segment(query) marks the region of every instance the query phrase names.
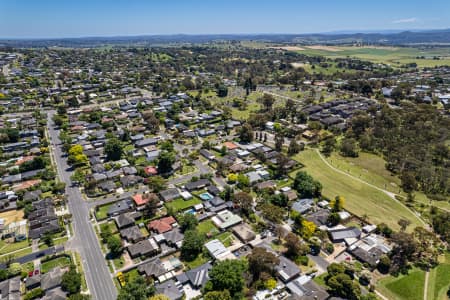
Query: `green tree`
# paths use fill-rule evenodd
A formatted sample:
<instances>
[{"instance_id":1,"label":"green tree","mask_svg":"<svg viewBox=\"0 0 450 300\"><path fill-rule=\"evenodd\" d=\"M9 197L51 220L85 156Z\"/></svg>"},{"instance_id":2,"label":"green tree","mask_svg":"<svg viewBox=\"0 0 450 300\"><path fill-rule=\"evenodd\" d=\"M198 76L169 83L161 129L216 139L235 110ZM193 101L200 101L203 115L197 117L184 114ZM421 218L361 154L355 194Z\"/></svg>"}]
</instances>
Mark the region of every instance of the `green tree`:
<instances>
[{"instance_id":1,"label":"green tree","mask_svg":"<svg viewBox=\"0 0 450 300\"><path fill-rule=\"evenodd\" d=\"M197 219L194 215L189 213L185 213L178 216L177 219L181 229L184 232L190 230L194 230L198 224L198 220Z\"/></svg>"},{"instance_id":2,"label":"green tree","mask_svg":"<svg viewBox=\"0 0 450 300\"><path fill-rule=\"evenodd\" d=\"M105 151L106 157L108 161L115 161L119 160L122 156L123 152L123 148L122 144L120 140L116 138L110 138L106 143L105 147Z\"/></svg>"},{"instance_id":3,"label":"green tree","mask_svg":"<svg viewBox=\"0 0 450 300\"><path fill-rule=\"evenodd\" d=\"M227 289L230 293L232 297L233 296L239 293L243 290L244 284L244 279L243 275L247 268L245 261L241 260L225 260L215 264L209 273L210 281L211 281L213 290L220 291Z\"/></svg>"},{"instance_id":4,"label":"green tree","mask_svg":"<svg viewBox=\"0 0 450 300\"><path fill-rule=\"evenodd\" d=\"M342 155L346 157L358 157L358 148L357 141L353 138L344 138L341 142L340 150Z\"/></svg>"},{"instance_id":5,"label":"green tree","mask_svg":"<svg viewBox=\"0 0 450 300\"><path fill-rule=\"evenodd\" d=\"M172 170L172 166L175 161L175 155L173 152L165 151L161 151L158 161L158 172L161 174L166 174L171 172Z\"/></svg>"},{"instance_id":6,"label":"green tree","mask_svg":"<svg viewBox=\"0 0 450 300\"><path fill-rule=\"evenodd\" d=\"M204 235L199 233L197 230L189 230L184 233L184 238L183 243L181 249L181 255L185 260L190 261L194 260L202 250L205 239Z\"/></svg>"},{"instance_id":7,"label":"green tree","mask_svg":"<svg viewBox=\"0 0 450 300\"><path fill-rule=\"evenodd\" d=\"M159 176L153 176L147 179L147 183L149 187L152 191L156 193L161 191L165 189L167 185L166 181L163 177Z\"/></svg>"},{"instance_id":8,"label":"green tree","mask_svg":"<svg viewBox=\"0 0 450 300\"><path fill-rule=\"evenodd\" d=\"M142 276L137 276L131 281L126 283L120 290L118 295L117 300L146 300L155 293L154 285L148 285Z\"/></svg>"},{"instance_id":9,"label":"green tree","mask_svg":"<svg viewBox=\"0 0 450 300\"><path fill-rule=\"evenodd\" d=\"M203 298L205 300L232 300L232 298L229 291L228 290L224 290L222 291L213 291L207 292Z\"/></svg>"},{"instance_id":10,"label":"green tree","mask_svg":"<svg viewBox=\"0 0 450 300\"><path fill-rule=\"evenodd\" d=\"M264 273L273 274L275 266L279 265L279 260L273 253L268 251L264 248L259 247L255 247L252 251L247 257L248 263L248 268L250 273L253 277L253 282L254 282L260 279L260 275L264 272Z\"/></svg>"},{"instance_id":11,"label":"green tree","mask_svg":"<svg viewBox=\"0 0 450 300\"><path fill-rule=\"evenodd\" d=\"M297 190L302 198L308 198L316 197L320 196L322 188L322 187L321 183L313 179L310 175L303 171L301 171L297 173L293 184L293 188Z\"/></svg>"},{"instance_id":12,"label":"green tree","mask_svg":"<svg viewBox=\"0 0 450 300\"><path fill-rule=\"evenodd\" d=\"M62 289L70 294L75 294L79 292L81 287L81 274L79 274L76 270L76 269L75 265L71 265L69 269L70 270L63 274L61 284Z\"/></svg>"},{"instance_id":13,"label":"green tree","mask_svg":"<svg viewBox=\"0 0 450 300\"><path fill-rule=\"evenodd\" d=\"M253 130L250 124L246 123L240 128L239 133L239 137L241 142L244 143L250 143L253 139Z\"/></svg>"},{"instance_id":14,"label":"green tree","mask_svg":"<svg viewBox=\"0 0 450 300\"><path fill-rule=\"evenodd\" d=\"M115 257L116 257L122 253L122 244L121 239L116 236L112 235L108 237L107 242L108 249L109 249L111 254Z\"/></svg>"}]
</instances>

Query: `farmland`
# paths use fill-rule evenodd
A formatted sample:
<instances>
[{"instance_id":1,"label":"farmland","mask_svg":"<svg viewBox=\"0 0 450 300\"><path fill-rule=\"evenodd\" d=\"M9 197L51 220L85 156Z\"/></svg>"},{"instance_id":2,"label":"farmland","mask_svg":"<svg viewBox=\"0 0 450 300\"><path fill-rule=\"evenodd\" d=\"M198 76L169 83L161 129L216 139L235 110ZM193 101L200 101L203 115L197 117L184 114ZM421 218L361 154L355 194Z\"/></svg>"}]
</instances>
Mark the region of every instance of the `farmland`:
<instances>
[{"instance_id":1,"label":"farmland","mask_svg":"<svg viewBox=\"0 0 450 300\"><path fill-rule=\"evenodd\" d=\"M323 56L329 58L341 58L350 57L370 61L376 63L381 63L390 65L394 67L398 67L405 64L416 63L418 67L432 67L450 64L450 48L443 47L427 48L426 49L409 47L376 47L336 46L331 47L321 46L310 46L312 47L305 46L303 47L297 47L290 49L285 49L289 51L296 51L302 54L316 56Z\"/></svg>"}]
</instances>

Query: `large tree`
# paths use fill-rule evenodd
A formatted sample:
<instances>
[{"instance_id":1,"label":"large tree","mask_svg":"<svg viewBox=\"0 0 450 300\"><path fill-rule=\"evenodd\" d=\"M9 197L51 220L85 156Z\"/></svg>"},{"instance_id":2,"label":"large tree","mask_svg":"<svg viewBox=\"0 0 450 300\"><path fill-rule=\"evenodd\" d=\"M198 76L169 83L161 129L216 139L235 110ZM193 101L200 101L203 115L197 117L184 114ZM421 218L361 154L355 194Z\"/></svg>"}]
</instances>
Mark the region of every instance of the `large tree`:
<instances>
[{"instance_id":1,"label":"large tree","mask_svg":"<svg viewBox=\"0 0 450 300\"><path fill-rule=\"evenodd\" d=\"M146 300L155 293L155 289L153 285L148 285L142 276L137 276L131 281L126 283L120 290L118 295L117 300Z\"/></svg>"},{"instance_id":2,"label":"large tree","mask_svg":"<svg viewBox=\"0 0 450 300\"><path fill-rule=\"evenodd\" d=\"M172 166L175 161L175 154L172 152L167 151L163 150L160 154L158 160L158 172L161 174L166 174L171 172L172 170Z\"/></svg>"},{"instance_id":3,"label":"large tree","mask_svg":"<svg viewBox=\"0 0 450 300\"><path fill-rule=\"evenodd\" d=\"M250 124L246 123L240 128L239 133L239 137L241 142L246 143L250 143L253 139L253 130Z\"/></svg>"},{"instance_id":4,"label":"large tree","mask_svg":"<svg viewBox=\"0 0 450 300\"><path fill-rule=\"evenodd\" d=\"M205 239L204 235L200 233L196 230L189 230L184 233L184 238L183 243L181 249L181 255L185 260L190 261L194 260L202 250Z\"/></svg>"},{"instance_id":5,"label":"large tree","mask_svg":"<svg viewBox=\"0 0 450 300\"><path fill-rule=\"evenodd\" d=\"M112 161L116 161L120 159L122 155L123 151L123 147L122 144L119 139L115 138L110 138L106 143L105 148L105 152L107 160Z\"/></svg>"},{"instance_id":6,"label":"large tree","mask_svg":"<svg viewBox=\"0 0 450 300\"><path fill-rule=\"evenodd\" d=\"M244 286L244 279L243 275L247 268L247 264L242 260L226 260L216 263L209 273L210 280L212 284L212 289L217 291L228 290L232 296L234 296L242 291Z\"/></svg>"},{"instance_id":7,"label":"large tree","mask_svg":"<svg viewBox=\"0 0 450 300\"><path fill-rule=\"evenodd\" d=\"M307 197L311 198L320 196L322 188L322 187L321 183L313 179L310 175L303 171L301 171L297 173L293 184L293 188L297 190L299 192L300 196L305 198Z\"/></svg>"},{"instance_id":8,"label":"large tree","mask_svg":"<svg viewBox=\"0 0 450 300\"><path fill-rule=\"evenodd\" d=\"M279 260L273 253L268 251L264 248L259 247L255 247L252 251L247 257L248 263L248 268L250 273L253 277L253 281L259 280L261 273L273 274L275 267L279 264Z\"/></svg>"},{"instance_id":9,"label":"large tree","mask_svg":"<svg viewBox=\"0 0 450 300\"><path fill-rule=\"evenodd\" d=\"M62 277L61 284L62 289L70 294L74 294L79 292L81 287L81 274L79 274L76 270L76 269L75 265L71 265L69 269L69 271L65 272Z\"/></svg>"}]
</instances>

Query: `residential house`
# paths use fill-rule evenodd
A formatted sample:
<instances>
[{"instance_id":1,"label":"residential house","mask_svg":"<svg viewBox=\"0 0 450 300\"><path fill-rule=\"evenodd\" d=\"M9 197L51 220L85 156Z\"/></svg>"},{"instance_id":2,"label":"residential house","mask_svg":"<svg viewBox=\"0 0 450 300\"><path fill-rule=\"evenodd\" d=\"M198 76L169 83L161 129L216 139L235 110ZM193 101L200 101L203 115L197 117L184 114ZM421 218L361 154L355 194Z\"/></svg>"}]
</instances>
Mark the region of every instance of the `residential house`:
<instances>
[{"instance_id":1,"label":"residential house","mask_svg":"<svg viewBox=\"0 0 450 300\"><path fill-rule=\"evenodd\" d=\"M149 239L142 240L134 244L128 246L127 249L129 254L132 259L142 256L152 256L157 254L160 250L159 246L153 238L147 238Z\"/></svg>"}]
</instances>

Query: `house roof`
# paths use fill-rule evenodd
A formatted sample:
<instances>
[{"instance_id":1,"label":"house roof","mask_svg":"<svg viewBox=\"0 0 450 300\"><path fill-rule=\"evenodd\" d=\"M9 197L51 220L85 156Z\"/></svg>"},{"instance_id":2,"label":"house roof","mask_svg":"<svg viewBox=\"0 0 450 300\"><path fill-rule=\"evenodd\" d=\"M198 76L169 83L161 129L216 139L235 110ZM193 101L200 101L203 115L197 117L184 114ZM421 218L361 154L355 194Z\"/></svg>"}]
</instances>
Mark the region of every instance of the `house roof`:
<instances>
[{"instance_id":1,"label":"house roof","mask_svg":"<svg viewBox=\"0 0 450 300\"><path fill-rule=\"evenodd\" d=\"M135 226L128 227L121 230L120 231L120 235L125 239L130 242L134 242L144 238L144 237L138 226L134 225Z\"/></svg>"},{"instance_id":2,"label":"house roof","mask_svg":"<svg viewBox=\"0 0 450 300\"><path fill-rule=\"evenodd\" d=\"M160 219L151 221L148 225L149 230L152 230L158 232L159 234L167 232L171 230L172 230L172 225L177 222L176 221L172 216L168 216L170 217L165 217Z\"/></svg>"},{"instance_id":3,"label":"house roof","mask_svg":"<svg viewBox=\"0 0 450 300\"><path fill-rule=\"evenodd\" d=\"M235 143L231 142L224 142L223 145L229 150L233 150L238 148L238 147Z\"/></svg>"},{"instance_id":4,"label":"house roof","mask_svg":"<svg viewBox=\"0 0 450 300\"><path fill-rule=\"evenodd\" d=\"M188 279L193 287L200 288L198 287L203 287L205 284L209 279L208 272L212 269L212 265L208 262L198 267L185 272L185 274Z\"/></svg>"},{"instance_id":5,"label":"house roof","mask_svg":"<svg viewBox=\"0 0 450 300\"><path fill-rule=\"evenodd\" d=\"M275 269L280 277L284 282L286 282L290 280L294 277L300 274L301 272L299 268L295 263L283 256L279 256L279 263L275 268Z\"/></svg>"},{"instance_id":6,"label":"house roof","mask_svg":"<svg viewBox=\"0 0 450 300\"><path fill-rule=\"evenodd\" d=\"M155 285L156 293L157 294L163 294L169 298L171 300L178 300L183 298L184 292L182 287L181 284L177 283L172 279L169 280L164 282L160 284Z\"/></svg>"},{"instance_id":7,"label":"house roof","mask_svg":"<svg viewBox=\"0 0 450 300\"><path fill-rule=\"evenodd\" d=\"M138 266L138 272L142 274L142 273L149 277L151 276L156 278L166 273L167 273L167 271L159 258L158 258L154 260L143 264Z\"/></svg>"},{"instance_id":8,"label":"house roof","mask_svg":"<svg viewBox=\"0 0 450 300\"><path fill-rule=\"evenodd\" d=\"M119 229L133 224L135 223L135 221L131 214L132 213L123 213L125 214L121 214L115 218L116 223Z\"/></svg>"},{"instance_id":9,"label":"house roof","mask_svg":"<svg viewBox=\"0 0 450 300\"><path fill-rule=\"evenodd\" d=\"M205 247L213 258L217 259L221 259L222 257L229 256L231 253L223 244L222 242L216 239L214 239L204 244Z\"/></svg>"},{"instance_id":10,"label":"house roof","mask_svg":"<svg viewBox=\"0 0 450 300\"><path fill-rule=\"evenodd\" d=\"M349 238L359 238L361 234L361 232L359 228L355 227L350 227L346 228L330 231L331 239L334 241L340 241Z\"/></svg>"}]
</instances>

